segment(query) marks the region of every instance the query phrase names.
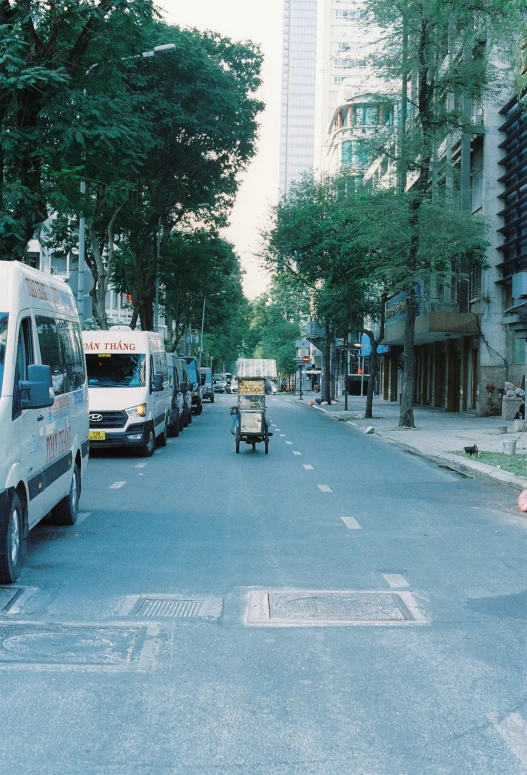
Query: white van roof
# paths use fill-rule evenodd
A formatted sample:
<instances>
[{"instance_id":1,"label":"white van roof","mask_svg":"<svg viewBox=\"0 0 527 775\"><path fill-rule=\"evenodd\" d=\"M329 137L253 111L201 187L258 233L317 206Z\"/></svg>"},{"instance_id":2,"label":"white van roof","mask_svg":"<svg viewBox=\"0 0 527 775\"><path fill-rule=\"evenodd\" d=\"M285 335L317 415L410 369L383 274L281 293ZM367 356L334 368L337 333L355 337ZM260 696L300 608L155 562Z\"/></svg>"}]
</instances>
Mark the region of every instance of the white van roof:
<instances>
[{"instance_id":1,"label":"white van roof","mask_svg":"<svg viewBox=\"0 0 527 775\"><path fill-rule=\"evenodd\" d=\"M39 271L18 261L0 261L0 312L8 312L31 307L78 319L78 315L74 297L71 289L64 281Z\"/></svg>"}]
</instances>

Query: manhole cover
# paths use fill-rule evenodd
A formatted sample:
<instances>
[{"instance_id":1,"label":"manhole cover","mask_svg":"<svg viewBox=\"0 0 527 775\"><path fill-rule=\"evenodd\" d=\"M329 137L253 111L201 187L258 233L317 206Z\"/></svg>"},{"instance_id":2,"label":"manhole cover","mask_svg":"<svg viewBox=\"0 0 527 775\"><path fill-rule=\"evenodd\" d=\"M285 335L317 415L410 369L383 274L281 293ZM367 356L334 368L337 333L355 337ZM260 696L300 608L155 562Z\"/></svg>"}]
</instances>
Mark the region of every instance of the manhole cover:
<instances>
[{"instance_id":1,"label":"manhole cover","mask_svg":"<svg viewBox=\"0 0 527 775\"><path fill-rule=\"evenodd\" d=\"M410 592L319 591L305 590L281 590L283 591L253 592L249 593L249 605L247 619L247 624L285 625L289 626L302 625L374 625L379 624L396 625L419 624L428 623Z\"/></svg>"},{"instance_id":2,"label":"manhole cover","mask_svg":"<svg viewBox=\"0 0 527 775\"><path fill-rule=\"evenodd\" d=\"M351 594L329 594L313 596L294 596L269 594L269 600L270 618L320 619L375 621L397 621L410 620L414 618L401 599L396 594L368 593L353 593Z\"/></svg>"},{"instance_id":3,"label":"manhole cover","mask_svg":"<svg viewBox=\"0 0 527 775\"><path fill-rule=\"evenodd\" d=\"M185 600L145 598L139 600L134 612L136 616L147 618L156 618L160 617L167 618L192 618L199 617L204 601L202 600Z\"/></svg>"},{"instance_id":4,"label":"manhole cover","mask_svg":"<svg viewBox=\"0 0 527 775\"><path fill-rule=\"evenodd\" d=\"M21 594L23 590L19 588L0 588L0 611L7 611L11 606L19 595Z\"/></svg>"},{"instance_id":5,"label":"manhole cover","mask_svg":"<svg viewBox=\"0 0 527 775\"><path fill-rule=\"evenodd\" d=\"M0 663L48 664L67 665L74 664L123 666L137 660L146 632L144 628L107 627L55 625L51 626L26 625L11 625L0 628Z\"/></svg>"}]
</instances>

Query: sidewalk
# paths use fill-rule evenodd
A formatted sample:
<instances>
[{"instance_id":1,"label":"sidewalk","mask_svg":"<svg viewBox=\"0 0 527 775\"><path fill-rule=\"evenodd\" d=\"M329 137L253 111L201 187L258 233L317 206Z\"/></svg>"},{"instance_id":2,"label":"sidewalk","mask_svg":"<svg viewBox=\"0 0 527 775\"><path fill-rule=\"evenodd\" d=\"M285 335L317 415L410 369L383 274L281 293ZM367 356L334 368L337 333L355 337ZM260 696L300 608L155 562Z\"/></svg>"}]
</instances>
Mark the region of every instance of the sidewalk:
<instances>
[{"instance_id":1,"label":"sidewalk","mask_svg":"<svg viewBox=\"0 0 527 775\"><path fill-rule=\"evenodd\" d=\"M399 404L384 402L376 396L373 406L373 419L363 419L366 398L348 396L348 412L344 411L344 398L333 404L311 407L310 402L316 397L308 393L301 402L297 396L290 394L279 394L284 399L305 406L307 410L324 412L331 419L348 423L364 432L373 426L373 433L392 442L397 443L424 456L445 460L454 466L462 466L516 486L520 489L527 489L527 475L522 477L478 461L477 457L472 457L464 453L463 448L475 444L481 452L503 452L503 441L517 441L517 455L527 455L527 432L513 432L513 421L507 422L500 417L478 417L470 413L448 413L441 409L418 406L414 407L415 429L403 429L398 427L399 417ZM507 426L507 433L501 432L500 427Z\"/></svg>"}]
</instances>

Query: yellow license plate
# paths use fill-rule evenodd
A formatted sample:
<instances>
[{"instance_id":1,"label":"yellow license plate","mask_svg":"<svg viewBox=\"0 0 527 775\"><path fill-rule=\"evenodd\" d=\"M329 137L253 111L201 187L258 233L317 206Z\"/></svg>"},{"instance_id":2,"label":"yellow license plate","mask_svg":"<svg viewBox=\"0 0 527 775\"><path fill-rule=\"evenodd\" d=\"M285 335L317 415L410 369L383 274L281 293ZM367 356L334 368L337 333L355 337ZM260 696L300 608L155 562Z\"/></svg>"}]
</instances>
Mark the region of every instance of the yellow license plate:
<instances>
[{"instance_id":1,"label":"yellow license plate","mask_svg":"<svg viewBox=\"0 0 527 775\"><path fill-rule=\"evenodd\" d=\"M89 440L92 441L104 441L106 437L106 433L102 431L91 431L90 429L89 434Z\"/></svg>"}]
</instances>

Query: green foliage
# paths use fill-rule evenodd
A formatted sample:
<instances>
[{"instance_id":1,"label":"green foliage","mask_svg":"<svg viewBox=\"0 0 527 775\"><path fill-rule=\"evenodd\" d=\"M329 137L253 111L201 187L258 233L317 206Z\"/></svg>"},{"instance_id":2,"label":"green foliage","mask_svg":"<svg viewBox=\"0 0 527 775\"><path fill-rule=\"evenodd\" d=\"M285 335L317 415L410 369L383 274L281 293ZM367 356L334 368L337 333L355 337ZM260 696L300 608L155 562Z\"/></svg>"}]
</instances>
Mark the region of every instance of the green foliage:
<instances>
[{"instance_id":1,"label":"green foliage","mask_svg":"<svg viewBox=\"0 0 527 775\"><path fill-rule=\"evenodd\" d=\"M73 143L79 147L83 134L74 124L82 124L79 83L89 64L85 58L97 51L106 57L110 40L113 52L133 53L133 38L119 34L153 18L152 3L148 0L85 2L60 0L49 4L29 0L25 2L5 2L0 5L0 167L0 249L5 258L23 258L27 241L38 231L48 214L47 180L51 180L64 165L64 159ZM79 115L79 122L72 121L72 115Z\"/></svg>"}]
</instances>

